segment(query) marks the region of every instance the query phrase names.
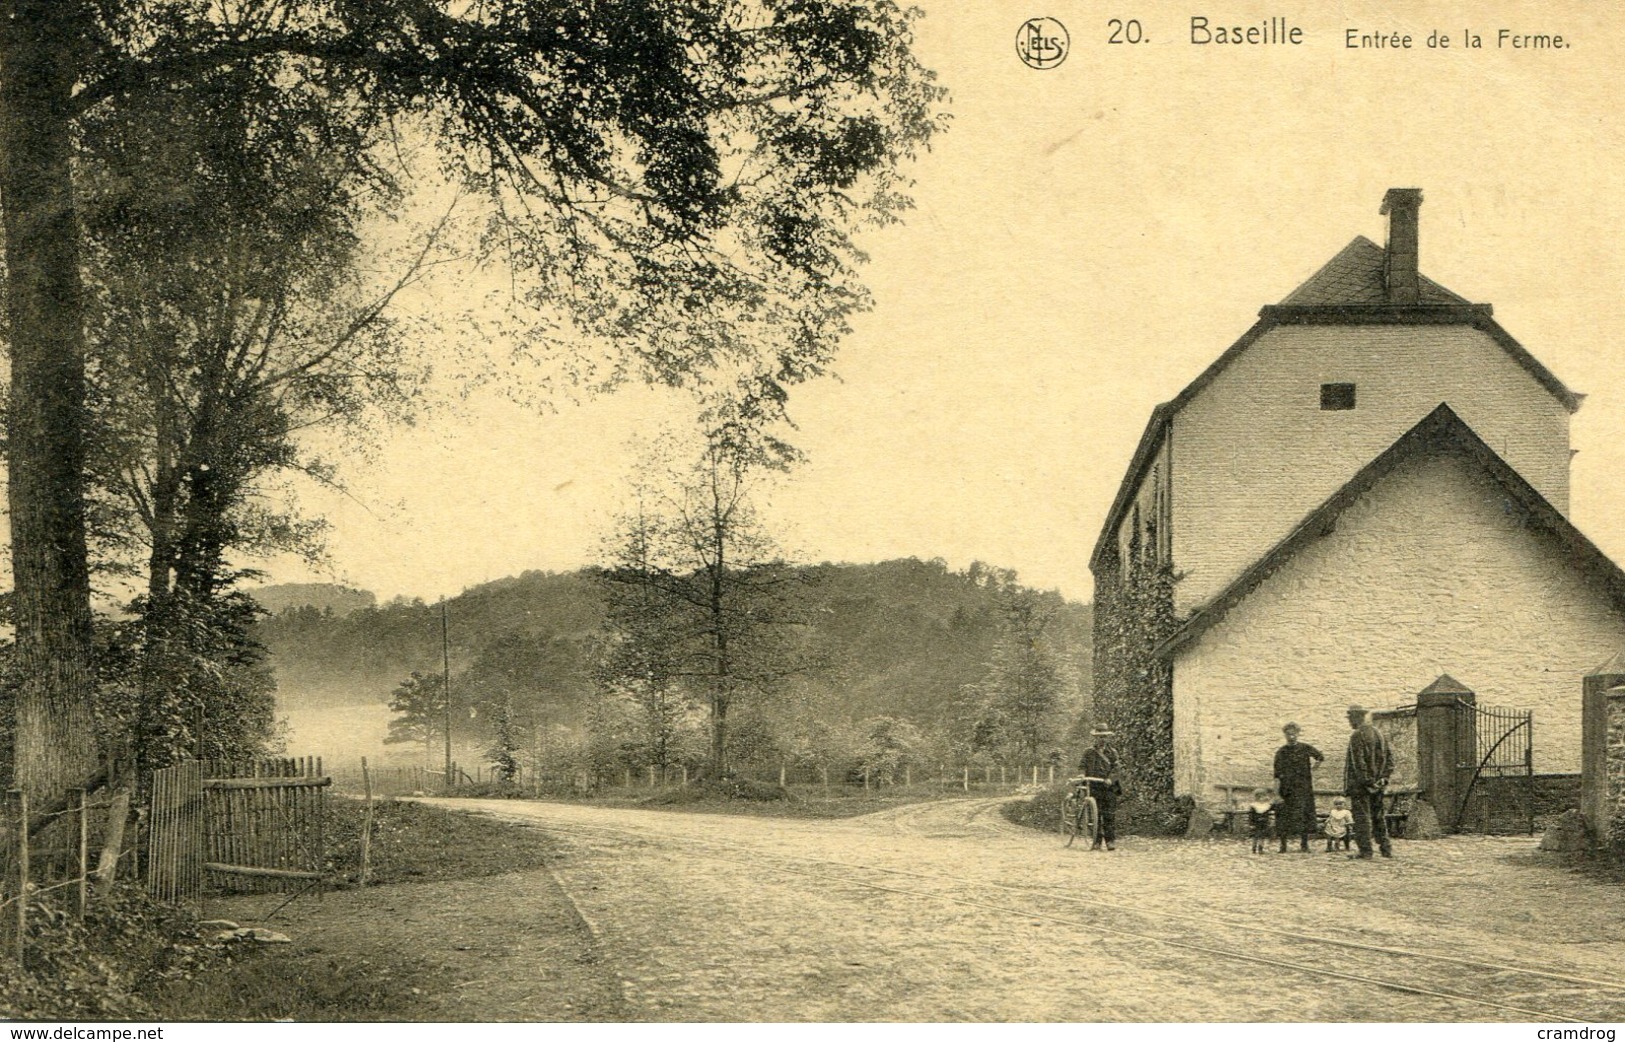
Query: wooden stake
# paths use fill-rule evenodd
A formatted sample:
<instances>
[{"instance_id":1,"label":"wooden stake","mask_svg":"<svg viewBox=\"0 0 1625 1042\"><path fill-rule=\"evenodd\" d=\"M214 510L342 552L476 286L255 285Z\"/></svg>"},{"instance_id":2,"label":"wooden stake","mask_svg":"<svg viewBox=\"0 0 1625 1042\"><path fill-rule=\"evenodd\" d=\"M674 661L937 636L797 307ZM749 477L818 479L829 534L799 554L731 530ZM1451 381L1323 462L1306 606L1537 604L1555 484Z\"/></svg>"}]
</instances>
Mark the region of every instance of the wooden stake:
<instances>
[{"instance_id":1,"label":"wooden stake","mask_svg":"<svg viewBox=\"0 0 1625 1042\"><path fill-rule=\"evenodd\" d=\"M26 791L14 790L18 813L18 861L16 960L19 971L25 970L25 950L27 930L28 889L30 876L28 822L28 803Z\"/></svg>"},{"instance_id":2,"label":"wooden stake","mask_svg":"<svg viewBox=\"0 0 1625 1042\"><path fill-rule=\"evenodd\" d=\"M122 790L112 795L103 844L96 869L98 894L105 898L110 892L119 867L131 796L129 790Z\"/></svg>"},{"instance_id":3,"label":"wooden stake","mask_svg":"<svg viewBox=\"0 0 1625 1042\"><path fill-rule=\"evenodd\" d=\"M364 887L369 882L370 868L370 840L373 823L373 803L369 772L366 757L361 757L361 766L365 798L364 822L361 838L359 885Z\"/></svg>"},{"instance_id":4,"label":"wooden stake","mask_svg":"<svg viewBox=\"0 0 1625 1042\"><path fill-rule=\"evenodd\" d=\"M88 894L88 851L89 841L87 795L86 790L82 788L78 791L79 836L78 861L77 910L79 919L83 920L86 914Z\"/></svg>"}]
</instances>

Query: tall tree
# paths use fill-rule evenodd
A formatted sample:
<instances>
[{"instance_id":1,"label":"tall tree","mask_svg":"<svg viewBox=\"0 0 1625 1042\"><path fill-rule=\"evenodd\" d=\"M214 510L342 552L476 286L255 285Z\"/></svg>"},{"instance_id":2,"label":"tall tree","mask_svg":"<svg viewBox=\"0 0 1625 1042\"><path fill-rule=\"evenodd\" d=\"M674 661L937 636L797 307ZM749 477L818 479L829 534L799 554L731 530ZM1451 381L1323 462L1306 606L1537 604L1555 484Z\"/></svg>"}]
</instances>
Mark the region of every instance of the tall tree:
<instances>
[{"instance_id":1,"label":"tall tree","mask_svg":"<svg viewBox=\"0 0 1625 1042\"><path fill-rule=\"evenodd\" d=\"M228 564L233 551L315 551L318 528L262 495L261 482L291 468L326 478L331 468L301 449L298 434L317 426L343 424L352 443L366 436L374 416L403 417L425 363L413 361L384 310L392 295L421 269L422 251L394 283L367 293L357 269L360 221L394 197L392 177L366 160L370 128L357 125L306 91L280 91L250 73L232 72L194 87L97 109L80 121L78 180L87 290L93 570L144 572L144 592L131 606L139 618L136 668L119 685L132 684L142 707L131 751L140 769L163 765L179 749L196 747L201 739L180 737L210 715L212 735L251 733L219 726L232 715L230 698L205 715L184 706L229 665L212 657L236 646L207 635L234 622L238 598L229 589L242 573ZM252 756L253 748L221 748L220 755Z\"/></svg>"},{"instance_id":2,"label":"tall tree","mask_svg":"<svg viewBox=\"0 0 1625 1042\"><path fill-rule=\"evenodd\" d=\"M618 597L620 618L637 620L617 634L623 642L643 641L622 653L656 668L660 678L679 679L704 698L710 720L709 770L718 777L729 771L728 715L739 697L764 696L803 666L791 632L798 619L785 592L800 576L780 560L751 502L751 490L764 471L785 464L787 447L733 426L712 430L698 459L687 465L653 463L637 494L638 511L622 521L620 558L605 573L610 582L627 589Z\"/></svg>"},{"instance_id":3,"label":"tall tree","mask_svg":"<svg viewBox=\"0 0 1625 1042\"><path fill-rule=\"evenodd\" d=\"M601 383L636 375L682 385L700 374L749 403L743 412L782 405L786 386L825 370L852 313L866 305L851 234L867 222L894 220L907 202L896 170L935 130L940 92L910 53L910 15L888 0L614 0L561 6L551 0L238 0L206 5L180 0L5 0L0 5L0 166L11 378L7 431L18 654L16 780L38 795L82 782L96 770L91 724L92 655L85 522L85 314L74 184L74 133L96 110L246 69L280 88L307 86L356 118L417 119L434 134L451 175L485 192L494 204L490 241L501 244L527 286L527 301L565 319L561 343L583 338L604 348Z\"/></svg>"},{"instance_id":4,"label":"tall tree","mask_svg":"<svg viewBox=\"0 0 1625 1042\"><path fill-rule=\"evenodd\" d=\"M490 740L489 758L509 781L517 772L523 751L534 748L537 735L548 726L580 717L586 700L584 654L577 641L554 636L524 632L499 633L478 649L468 669L457 675L455 687L467 701L474 715L470 723L474 732Z\"/></svg>"},{"instance_id":5,"label":"tall tree","mask_svg":"<svg viewBox=\"0 0 1625 1042\"><path fill-rule=\"evenodd\" d=\"M605 574L606 636L601 645L593 675L601 698L627 700L635 707L643 739L645 764L663 769L676 762L680 741L694 700L687 665L691 626L672 602L668 591L650 580L658 571L657 525L641 507L623 518L614 570Z\"/></svg>"},{"instance_id":6,"label":"tall tree","mask_svg":"<svg viewBox=\"0 0 1625 1042\"><path fill-rule=\"evenodd\" d=\"M1001 613L998 634L982 680L973 688L981 707L974 729L973 744L985 747L1003 745L1030 758L1038 757L1044 746L1054 742L1069 685L1066 668L1052 634L1060 599L1020 586L1013 571L985 568L977 578L996 590Z\"/></svg>"},{"instance_id":7,"label":"tall tree","mask_svg":"<svg viewBox=\"0 0 1625 1042\"><path fill-rule=\"evenodd\" d=\"M395 715L389 722L385 744L396 744L420 742L424 745L426 765L435 763L435 741L445 735L446 691L443 675L413 671L391 693L388 707Z\"/></svg>"}]
</instances>

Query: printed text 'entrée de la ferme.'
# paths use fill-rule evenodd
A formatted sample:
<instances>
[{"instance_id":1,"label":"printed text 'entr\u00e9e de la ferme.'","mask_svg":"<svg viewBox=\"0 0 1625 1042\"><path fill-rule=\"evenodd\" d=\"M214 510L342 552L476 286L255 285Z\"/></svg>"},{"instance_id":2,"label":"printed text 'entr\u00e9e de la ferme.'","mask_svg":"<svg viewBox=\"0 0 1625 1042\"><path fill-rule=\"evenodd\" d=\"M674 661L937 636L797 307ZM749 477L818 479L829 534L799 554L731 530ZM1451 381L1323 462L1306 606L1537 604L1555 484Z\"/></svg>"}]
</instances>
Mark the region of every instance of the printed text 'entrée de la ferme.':
<instances>
[{"instance_id":1,"label":"printed text 'entr\u00e9e de la ferme.'","mask_svg":"<svg viewBox=\"0 0 1625 1042\"><path fill-rule=\"evenodd\" d=\"M1572 38L1558 31L1497 27L1482 28L1411 28L1392 26L1347 26L1309 29L1282 15L1241 23L1204 15L1190 15L1184 28L1188 43L1199 46L1240 47L1298 46L1330 43L1338 48L1354 50L1557 51L1573 48ZM1152 42L1158 28L1152 20L1112 18L1106 22L1106 43L1132 45Z\"/></svg>"}]
</instances>

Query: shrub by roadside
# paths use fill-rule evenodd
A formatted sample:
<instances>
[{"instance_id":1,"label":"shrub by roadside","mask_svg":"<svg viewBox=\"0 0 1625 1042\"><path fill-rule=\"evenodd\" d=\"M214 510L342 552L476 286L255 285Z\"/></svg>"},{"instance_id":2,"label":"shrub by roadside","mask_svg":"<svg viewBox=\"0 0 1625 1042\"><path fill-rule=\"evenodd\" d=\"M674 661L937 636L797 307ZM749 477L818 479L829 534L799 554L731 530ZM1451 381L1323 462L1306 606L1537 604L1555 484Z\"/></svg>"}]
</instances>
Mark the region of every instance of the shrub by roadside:
<instances>
[{"instance_id":1,"label":"shrub by roadside","mask_svg":"<svg viewBox=\"0 0 1625 1042\"><path fill-rule=\"evenodd\" d=\"M0 977L0 1019L29 1020L132 1020L155 1019L163 1017L143 996L148 990L168 982L187 982L223 954L224 945L211 945L199 936L195 920L177 908L157 903L136 886L120 885L105 899L92 904L82 924L54 901L35 901L31 907L26 970L20 974L8 963Z\"/></svg>"},{"instance_id":2,"label":"shrub by roadside","mask_svg":"<svg viewBox=\"0 0 1625 1042\"><path fill-rule=\"evenodd\" d=\"M1192 802L1189 797L1146 800L1130 795L1120 800L1117 811L1117 828L1120 833L1150 836L1182 836L1190 817ZM1062 806L1066 790L1064 784L1043 789L1030 799L1007 802L1002 809L1004 816L1013 823L1046 831L1059 831Z\"/></svg>"}]
</instances>

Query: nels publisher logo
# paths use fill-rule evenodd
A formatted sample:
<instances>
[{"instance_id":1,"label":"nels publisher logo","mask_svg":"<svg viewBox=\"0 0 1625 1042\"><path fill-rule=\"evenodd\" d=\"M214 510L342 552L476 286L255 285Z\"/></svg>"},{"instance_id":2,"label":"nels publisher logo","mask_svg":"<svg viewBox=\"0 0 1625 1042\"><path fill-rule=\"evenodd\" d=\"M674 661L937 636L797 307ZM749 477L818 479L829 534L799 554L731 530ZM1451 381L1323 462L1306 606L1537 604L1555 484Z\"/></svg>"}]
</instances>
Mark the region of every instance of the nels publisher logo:
<instances>
[{"instance_id":1,"label":"nels publisher logo","mask_svg":"<svg viewBox=\"0 0 1625 1042\"><path fill-rule=\"evenodd\" d=\"M1064 25L1056 19L1045 17L1026 20L1017 32L1016 45L1018 55L1027 66L1041 70L1055 68L1065 60L1070 50L1069 35Z\"/></svg>"}]
</instances>

